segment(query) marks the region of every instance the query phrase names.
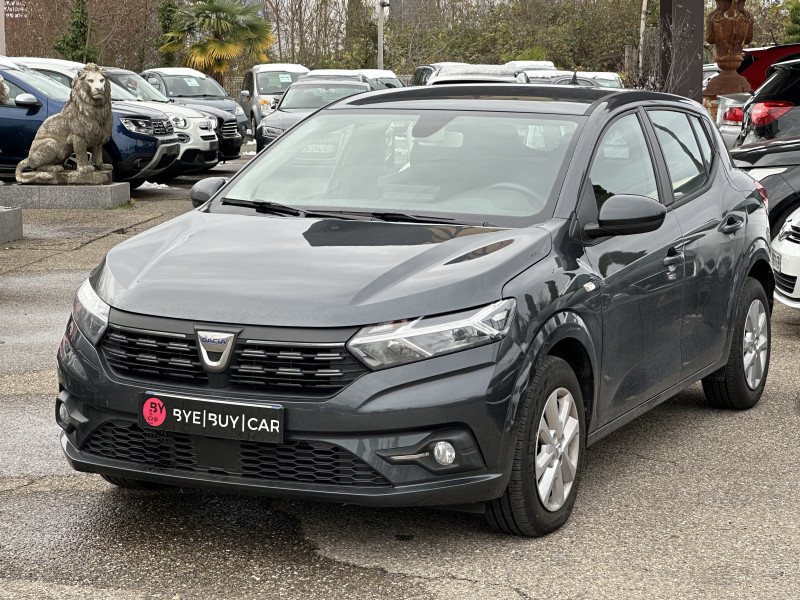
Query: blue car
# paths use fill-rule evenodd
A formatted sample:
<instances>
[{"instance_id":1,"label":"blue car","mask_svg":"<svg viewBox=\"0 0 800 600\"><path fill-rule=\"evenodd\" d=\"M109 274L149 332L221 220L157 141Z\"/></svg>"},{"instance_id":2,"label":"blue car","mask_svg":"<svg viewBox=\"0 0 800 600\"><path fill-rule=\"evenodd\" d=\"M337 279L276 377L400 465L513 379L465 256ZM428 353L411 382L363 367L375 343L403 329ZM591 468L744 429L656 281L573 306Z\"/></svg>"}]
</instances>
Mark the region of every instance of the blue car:
<instances>
[{"instance_id":1,"label":"blue car","mask_svg":"<svg viewBox=\"0 0 800 600\"><path fill-rule=\"evenodd\" d=\"M180 143L167 116L159 111L124 102L113 105L114 126L111 139L103 146L103 162L113 165L113 181L128 181L133 189L148 179L157 175L169 167L178 157ZM69 98L70 92L69 88L45 76L20 67L8 60L0 60L0 72L9 90L8 100L0 106L0 173L12 173L20 161L26 158L37 131L46 118L60 112Z\"/></svg>"}]
</instances>

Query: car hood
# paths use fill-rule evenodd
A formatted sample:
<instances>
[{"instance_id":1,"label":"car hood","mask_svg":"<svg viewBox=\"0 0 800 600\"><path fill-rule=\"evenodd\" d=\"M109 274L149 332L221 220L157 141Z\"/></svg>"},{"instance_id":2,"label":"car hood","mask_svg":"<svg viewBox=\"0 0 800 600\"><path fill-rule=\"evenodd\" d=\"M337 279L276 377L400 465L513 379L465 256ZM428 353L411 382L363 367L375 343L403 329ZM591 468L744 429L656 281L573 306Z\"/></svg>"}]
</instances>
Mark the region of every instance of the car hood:
<instances>
[{"instance_id":1,"label":"car hood","mask_svg":"<svg viewBox=\"0 0 800 600\"><path fill-rule=\"evenodd\" d=\"M262 122L264 127L273 127L284 130L288 129L302 120L317 109L313 109L303 110L299 109L288 111L278 109L264 117Z\"/></svg>"},{"instance_id":2,"label":"car hood","mask_svg":"<svg viewBox=\"0 0 800 600\"><path fill-rule=\"evenodd\" d=\"M173 97L175 101L185 105L193 105L217 108L223 110L227 113L234 114L237 104L232 98L212 98L190 97Z\"/></svg>"},{"instance_id":3,"label":"car hood","mask_svg":"<svg viewBox=\"0 0 800 600\"><path fill-rule=\"evenodd\" d=\"M296 327L333 327L354 326L454 311L499 301L504 283L550 253L550 233L538 227L512 230L479 227L251 216L193 211L113 247L92 281L100 297L116 309L135 313L204 322Z\"/></svg>"},{"instance_id":4,"label":"car hood","mask_svg":"<svg viewBox=\"0 0 800 600\"><path fill-rule=\"evenodd\" d=\"M143 105L162 112L169 116L177 116L187 118L202 118L205 116L197 111L187 106L166 102L144 101L137 101L135 105Z\"/></svg>"},{"instance_id":5,"label":"car hood","mask_svg":"<svg viewBox=\"0 0 800 600\"><path fill-rule=\"evenodd\" d=\"M167 117L163 109L152 107L150 103L134 101L112 101L112 111L124 117L137 117L166 120Z\"/></svg>"}]
</instances>

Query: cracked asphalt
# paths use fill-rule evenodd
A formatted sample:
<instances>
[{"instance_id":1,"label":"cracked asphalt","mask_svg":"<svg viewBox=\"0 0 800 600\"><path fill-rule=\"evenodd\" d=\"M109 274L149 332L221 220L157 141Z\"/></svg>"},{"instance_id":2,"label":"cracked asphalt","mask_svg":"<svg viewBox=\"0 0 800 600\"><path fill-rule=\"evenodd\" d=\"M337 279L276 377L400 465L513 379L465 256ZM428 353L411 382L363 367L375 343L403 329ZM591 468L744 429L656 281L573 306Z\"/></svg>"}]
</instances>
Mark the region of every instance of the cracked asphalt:
<instances>
[{"instance_id":1,"label":"cracked asphalt","mask_svg":"<svg viewBox=\"0 0 800 600\"><path fill-rule=\"evenodd\" d=\"M773 317L772 362L766 391L759 405L746 413L709 409L698 385L675 397L588 449L577 503L568 525L543 539L522 539L490 533L480 515L429 509L376 509L179 489L150 492L117 490L94 475L74 473L60 454L52 405L57 389L55 355L78 284L115 243L190 209L187 192L193 178L181 178L168 188L135 190L133 206L109 211L24 210L25 239L0 246L0 400L5 428L0 436L0 600L86 599L248 599L252 598L345 599L621 599L728 598L783 599L800 597L800 368L800 313L777 304ZM228 175L245 164L243 160L217 167L212 174Z\"/></svg>"}]
</instances>

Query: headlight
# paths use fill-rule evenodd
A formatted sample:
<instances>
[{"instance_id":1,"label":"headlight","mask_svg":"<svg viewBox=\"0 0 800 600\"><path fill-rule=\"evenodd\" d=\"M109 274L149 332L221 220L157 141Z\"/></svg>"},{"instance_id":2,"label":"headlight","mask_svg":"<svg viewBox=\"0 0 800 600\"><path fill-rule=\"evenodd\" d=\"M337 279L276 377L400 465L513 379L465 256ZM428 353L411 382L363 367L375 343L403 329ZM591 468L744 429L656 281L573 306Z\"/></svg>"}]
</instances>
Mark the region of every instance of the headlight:
<instances>
[{"instance_id":1,"label":"headlight","mask_svg":"<svg viewBox=\"0 0 800 600\"><path fill-rule=\"evenodd\" d=\"M263 132L265 136L273 137L277 137L281 136L284 132L284 130L279 128L271 127L263 127Z\"/></svg>"},{"instance_id":2,"label":"headlight","mask_svg":"<svg viewBox=\"0 0 800 600\"><path fill-rule=\"evenodd\" d=\"M202 130L211 130L215 127L215 122L211 120L207 119L200 122L199 127Z\"/></svg>"},{"instance_id":3,"label":"headlight","mask_svg":"<svg viewBox=\"0 0 800 600\"><path fill-rule=\"evenodd\" d=\"M400 365L491 343L502 338L507 334L515 311L516 300L506 299L484 307L459 313L385 323L363 328L348 342L347 347L353 354L373 369L378 369Z\"/></svg>"},{"instance_id":4,"label":"headlight","mask_svg":"<svg viewBox=\"0 0 800 600\"><path fill-rule=\"evenodd\" d=\"M171 120L173 124L176 129L187 129L189 125L186 119L182 117L178 116L172 116L170 120Z\"/></svg>"},{"instance_id":5,"label":"headlight","mask_svg":"<svg viewBox=\"0 0 800 600\"><path fill-rule=\"evenodd\" d=\"M261 99L260 102L261 106L270 106L272 101L273 100L267 99Z\"/></svg>"},{"instance_id":6,"label":"headlight","mask_svg":"<svg viewBox=\"0 0 800 600\"><path fill-rule=\"evenodd\" d=\"M237 116L243 115L245 114L244 111L241 106L237 105L234 113Z\"/></svg>"},{"instance_id":7,"label":"headlight","mask_svg":"<svg viewBox=\"0 0 800 600\"><path fill-rule=\"evenodd\" d=\"M98 297L87 278L78 289L74 301L72 315L75 322L83 334L92 344L96 345L107 329L110 306Z\"/></svg>"},{"instance_id":8,"label":"headlight","mask_svg":"<svg viewBox=\"0 0 800 600\"><path fill-rule=\"evenodd\" d=\"M121 118L120 121L124 127L130 131L143 134L153 135L154 131L152 123L149 119L139 119Z\"/></svg>"}]
</instances>

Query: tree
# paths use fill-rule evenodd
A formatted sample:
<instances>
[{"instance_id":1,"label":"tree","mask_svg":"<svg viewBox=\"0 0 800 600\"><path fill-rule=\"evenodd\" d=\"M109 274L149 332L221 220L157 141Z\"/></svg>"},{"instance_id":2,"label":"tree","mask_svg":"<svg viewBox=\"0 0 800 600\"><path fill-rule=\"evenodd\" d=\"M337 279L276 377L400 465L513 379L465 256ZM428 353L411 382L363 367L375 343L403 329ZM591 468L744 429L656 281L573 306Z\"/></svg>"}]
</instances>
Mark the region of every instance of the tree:
<instances>
[{"instance_id":1,"label":"tree","mask_svg":"<svg viewBox=\"0 0 800 600\"><path fill-rule=\"evenodd\" d=\"M90 44L95 29L91 22L89 11L85 0L73 0L72 6L69 12L66 32L57 38L52 48L67 59L84 63L96 61L100 53L100 46Z\"/></svg>"},{"instance_id":2,"label":"tree","mask_svg":"<svg viewBox=\"0 0 800 600\"><path fill-rule=\"evenodd\" d=\"M345 68L377 68L377 27L365 5L363 0L347 0L344 41L345 55L343 61Z\"/></svg>"},{"instance_id":3,"label":"tree","mask_svg":"<svg viewBox=\"0 0 800 600\"><path fill-rule=\"evenodd\" d=\"M162 35L165 35L172 31L176 24L176 18L178 6L175 0L162 0L159 5L158 14L158 18L161 29ZM176 56L175 52L160 52L161 60L161 66L166 67L173 67L176 63Z\"/></svg>"},{"instance_id":4,"label":"tree","mask_svg":"<svg viewBox=\"0 0 800 600\"><path fill-rule=\"evenodd\" d=\"M259 7L255 5L242 5L239 0L194 0L176 13L176 23L173 29L164 35L164 43L158 50L165 53L185 50L186 56L185 62L191 67L208 72L220 78L229 69L231 60L244 55L250 57L252 62L264 62L268 60L266 52L274 41L269 23L259 15Z\"/></svg>"},{"instance_id":5,"label":"tree","mask_svg":"<svg viewBox=\"0 0 800 600\"><path fill-rule=\"evenodd\" d=\"M789 9L789 23L785 26L786 34L785 43L796 43L800 42L800 1L794 0L791 2L787 2L785 6Z\"/></svg>"}]
</instances>

